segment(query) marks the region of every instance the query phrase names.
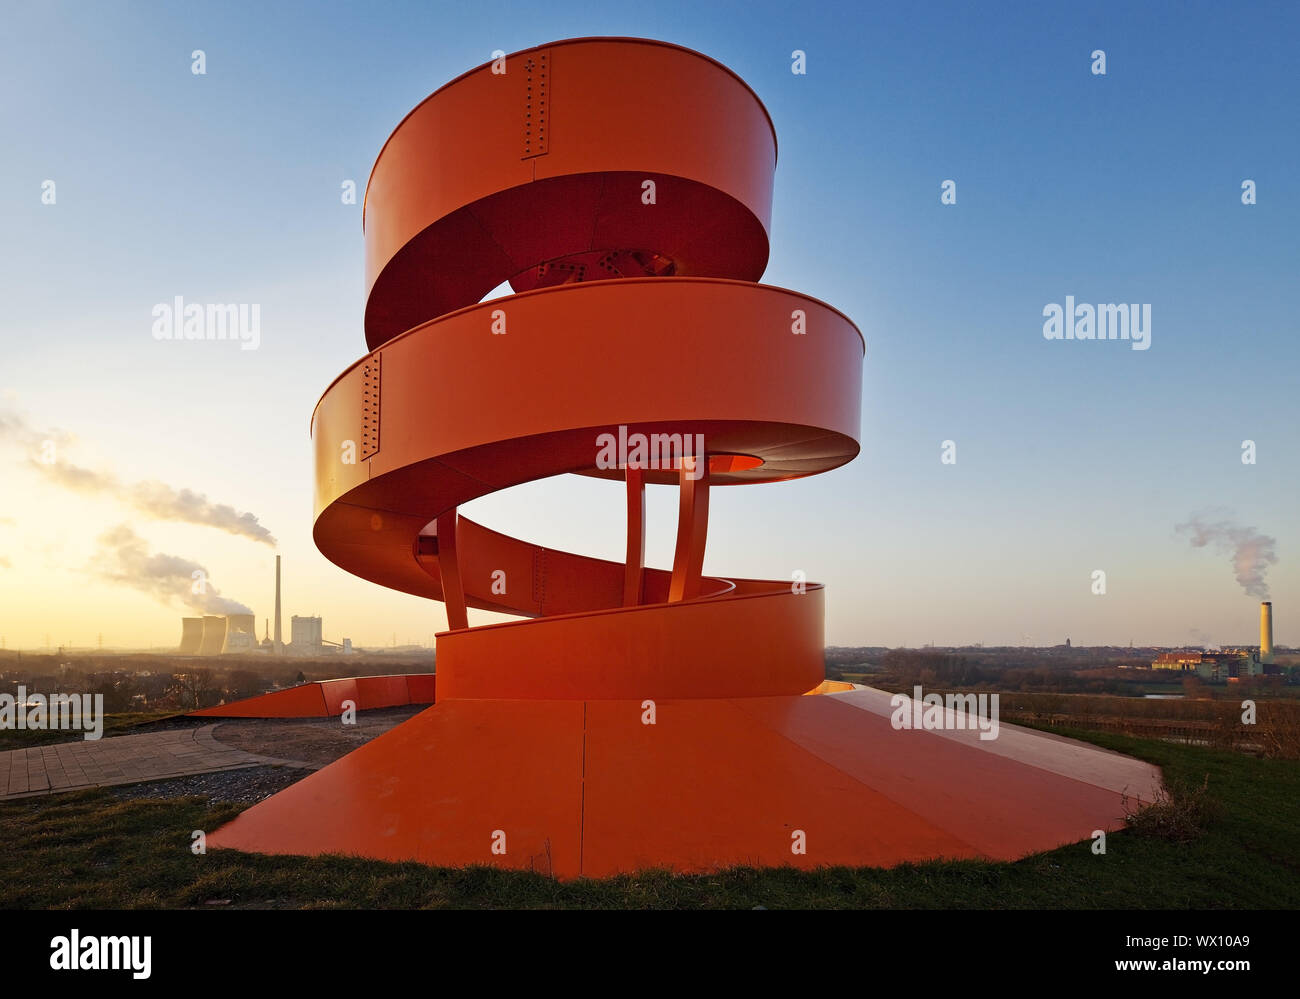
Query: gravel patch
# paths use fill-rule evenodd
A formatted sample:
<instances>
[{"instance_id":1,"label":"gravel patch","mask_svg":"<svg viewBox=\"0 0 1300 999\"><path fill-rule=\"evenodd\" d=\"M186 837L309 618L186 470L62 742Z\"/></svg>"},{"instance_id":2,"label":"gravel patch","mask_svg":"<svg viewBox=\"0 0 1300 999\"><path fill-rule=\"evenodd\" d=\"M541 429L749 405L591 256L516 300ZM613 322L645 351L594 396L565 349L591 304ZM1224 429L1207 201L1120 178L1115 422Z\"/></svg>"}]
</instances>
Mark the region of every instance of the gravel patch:
<instances>
[{"instance_id":1,"label":"gravel patch","mask_svg":"<svg viewBox=\"0 0 1300 999\"><path fill-rule=\"evenodd\" d=\"M251 805L269 797L314 771L307 769L264 765L232 770L186 776L144 783L109 787L107 791L119 800L133 800L153 798L172 798L206 794L213 803L230 802Z\"/></svg>"},{"instance_id":2,"label":"gravel patch","mask_svg":"<svg viewBox=\"0 0 1300 999\"><path fill-rule=\"evenodd\" d=\"M152 721L140 723L129 728L110 733L114 735L122 735L201 727L206 724L212 724L213 718L197 718L184 715L177 715Z\"/></svg>"},{"instance_id":3,"label":"gravel patch","mask_svg":"<svg viewBox=\"0 0 1300 999\"><path fill-rule=\"evenodd\" d=\"M428 705L415 705L359 712L355 725L344 726L338 718L312 719L234 719L217 721L211 737L226 746L252 754L310 764L306 767L290 765L260 765L110 787L106 789L120 800L207 795L212 802L229 802L251 805L274 794L423 711ZM149 731L210 725L216 720L179 718L148 724Z\"/></svg>"}]
</instances>

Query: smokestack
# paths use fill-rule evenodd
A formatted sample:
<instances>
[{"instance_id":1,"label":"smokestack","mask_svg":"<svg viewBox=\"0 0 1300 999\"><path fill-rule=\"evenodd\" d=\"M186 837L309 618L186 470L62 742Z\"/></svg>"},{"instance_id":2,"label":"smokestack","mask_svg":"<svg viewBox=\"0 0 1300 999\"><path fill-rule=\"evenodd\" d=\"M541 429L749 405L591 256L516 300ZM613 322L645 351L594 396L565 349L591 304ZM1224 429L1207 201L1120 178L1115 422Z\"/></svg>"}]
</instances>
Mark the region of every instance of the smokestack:
<instances>
[{"instance_id":1,"label":"smokestack","mask_svg":"<svg viewBox=\"0 0 1300 999\"><path fill-rule=\"evenodd\" d=\"M1271 601L1261 602L1260 629L1260 661L1264 664L1270 664L1274 663L1273 644L1272 605Z\"/></svg>"},{"instance_id":2,"label":"smokestack","mask_svg":"<svg viewBox=\"0 0 1300 999\"><path fill-rule=\"evenodd\" d=\"M276 573L275 606L274 614L276 621L274 637L274 654L283 654L281 615L281 556L276 555Z\"/></svg>"}]
</instances>

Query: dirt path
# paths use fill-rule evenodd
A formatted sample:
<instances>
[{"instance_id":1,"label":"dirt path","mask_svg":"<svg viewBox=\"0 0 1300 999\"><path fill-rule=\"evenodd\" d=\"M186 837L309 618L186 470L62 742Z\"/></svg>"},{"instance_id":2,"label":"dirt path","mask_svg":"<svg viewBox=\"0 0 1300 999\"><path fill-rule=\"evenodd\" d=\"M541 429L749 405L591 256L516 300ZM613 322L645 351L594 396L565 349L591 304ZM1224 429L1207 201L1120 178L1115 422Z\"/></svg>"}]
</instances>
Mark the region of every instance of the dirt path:
<instances>
[{"instance_id":1,"label":"dirt path","mask_svg":"<svg viewBox=\"0 0 1300 999\"><path fill-rule=\"evenodd\" d=\"M215 739L222 744L248 753L308 762L318 767L326 765L427 708L423 705L380 709L359 713L355 725L343 725L339 718L317 719L237 719L218 723L213 734Z\"/></svg>"}]
</instances>

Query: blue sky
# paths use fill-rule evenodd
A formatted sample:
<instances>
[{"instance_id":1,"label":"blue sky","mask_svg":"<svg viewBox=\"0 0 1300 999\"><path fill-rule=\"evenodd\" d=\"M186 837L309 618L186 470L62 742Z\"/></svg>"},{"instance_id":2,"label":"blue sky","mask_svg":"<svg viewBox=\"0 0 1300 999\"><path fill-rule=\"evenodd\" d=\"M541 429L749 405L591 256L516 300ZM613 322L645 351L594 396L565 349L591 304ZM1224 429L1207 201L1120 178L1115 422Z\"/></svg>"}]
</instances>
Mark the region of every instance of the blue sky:
<instances>
[{"instance_id":1,"label":"blue sky","mask_svg":"<svg viewBox=\"0 0 1300 999\"><path fill-rule=\"evenodd\" d=\"M1300 79L1293 65L1300 15L1295 4L896 5L665 2L656 4L9 4L0 49L0 201L9 233L0 250L6 308L0 314L0 404L77 436L72 460L132 480L158 479L254 513L275 533L286 562L286 613L323 613L328 639L425 641L444 624L441 608L352 579L317 555L310 541L309 412L327 383L364 351L361 207L340 204L341 181L364 183L383 141L408 110L444 82L504 51L578 35L630 35L674 41L716 57L748 81L773 116L779 144L768 282L830 301L858 323L867 340L860 458L818 479L716 493L706 572L779 578L798 568L829 585L827 637L832 644L1117 643L1245 642L1254 639L1258 598L1242 592L1225 555L1191 547L1173 526L1212 507L1276 540L1278 562L1268 569L1279 642L1300 645L1298 363L1296 309ZM11 447L0 460L0 600L21 595L45 608L0 623L10 647L64 631L72 643L174 644L179 609L95 580L95 537L130 513L61 493L30 473ZM605 483L555 480L485 498L466 512L517 536L614 558L622 552L618 489ZM269 548L197 527L141 525L152 548L201 561L261 618L270 610ZM262 348L159 343L150 336L150 308L179 294L190 300L261 303ZM1065 300L1152 304L1152 349L1135 352L1122 342L1046 342L1041 309ZM651 499L651 557L669 562L675 506L661 488ZM943 180L957 181L957 205L939 204ZM207 75L190 74L191 50L205 50ZM792 49L807 52L807 75L790 73ZM1242 180L1257 182L1258 204L1241 204ZM1258 464L1241 464L1242 440L1257 442ZM941 441L956 441L957 464L940 464ZM40 203L43 180L57 181L57 204ZM1092 50L1106 51L1106 76L1090 72ZM1096 568L1107 571L1107 594L1089 592Z\"/></svg>"}]
</instances>

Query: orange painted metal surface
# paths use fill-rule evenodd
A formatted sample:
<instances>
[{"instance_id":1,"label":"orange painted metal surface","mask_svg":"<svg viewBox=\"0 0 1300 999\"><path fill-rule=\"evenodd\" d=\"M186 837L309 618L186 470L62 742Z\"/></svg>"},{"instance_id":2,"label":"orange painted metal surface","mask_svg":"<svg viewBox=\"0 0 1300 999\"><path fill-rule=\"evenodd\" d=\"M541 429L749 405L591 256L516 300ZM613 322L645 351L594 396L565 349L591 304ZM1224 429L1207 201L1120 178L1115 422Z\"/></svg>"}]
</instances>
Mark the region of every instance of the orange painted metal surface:
<instances>
[{"instance_id":1,"label":"orange painted metal surface","mask_svg":"<svg viewBox=\"0 0 1300 999\"><path fill-rule=\"evenodd\" d=\"M493 702L488 712L480 701L451 701L434 706L260 804L214 832L215 845L269 853L315 854L341 852L394 860L414 859L451 865L476 863L575 874L580 868L582 806L583 702ZM492 760L490 768L476 765L481 760Z\"/></svg>"},{"instance_id":2,"label":"orange painted metal surface","mask_svg":"<svg viewBox=\"0 0 1300 999\"><path fill-rule=\"evenodd\" d=\"M540 870L563 878L608 876L652 867L692 873L736 865L889 865L938 857L1012 860L1122 826L1121 789L1057 773L925 731L896 732L887 720L842 703L831 696L669 700L657 702L655 724L644 724L643 700L544 701L452 699L444 701L251 809L209 836L209 845L273 853L352 853L388 860ZM1084 744L1071 743L1087 760L1125 759ZM1038 732L1016 730L1023 739L1060 742ZM1129 794L1150 800L1145 788L1129 786ZM805 851L792 852L799 834Z\"/></svg>"},{"instance_id":3,"label":"orange painted metal surface","mask_svg":"<svg viewBox=\"0 0 1300 999\"><path fill-rule=\"evenodd\" d=\"M433 674L390 675L336 679L306 683L295 687L256 696L190 713L194 717L266 718L331 717L342 714L344 701L351 700L359 711L413 704L432 704L435 699L435 678Z\"/></svg>"},{"instance_id":4,"label":"orange painted metal surface","mask_svg":"<svg viewBox=\"0 0 1300 999\"><path fill-rule=\"evenodd\" d=\"M310 683L192 712L191 717L241 717L248 718L271 717L289 718L304 717L328 717L329 713L321 683Z\"/></svg>"},{"instance_id":5,"label":"orange painted metal surface","mask_svg":"<svg viewBox=\"0 0 1300 999\"><path fill-rule=\"evenodd\" d=\"M634 39L579 39L528 49L467 73L427 98L400 124L379 155L365 197L367 355L334 380L311 420L316 469L314 542L332 562L365 580L446 603L449 630L437 636L438 704L249 811L208 838L210 845L289 853L339 852L443 864L486 863L577 877L659 866L687 872L732 864L889 864L935 856L1015 856L1087 836L1120 814L1115 791L923 732L898 733L873 713L839 703L823 678L823 589L818 583L727 578L703 572L712 489L787 480L832 470L857 456L864 339L850 320L826 303L758 282L766 265L776 142L770 119L753 91L721 64L675 45ZM629 524L624 563L554 550L494 531L460 514L465 504L500 489L568 472L618 481ZM644 567L645 486L679 489L677 546L671 570ZM472 609L518 615L522 621L469 628ZM517 294L479 301L504 280Z\"/></svg>"},{"instance_id":6,"label":"orange painted metal surface","mask_svg":"<svg viewBox=\"0 0 1300 999\"><path fill-rule=\"evenodd\" d=\"M344 711L344 701L350 701L361 709L358 691L358 681L354 678L340 678L320 683L326 705L327 715L332 717L339 715Z\"/></svg>"},{"instance_id":7,"label":"orange painted metal surface","mask_svg":"<svg viewBox=\"0 0 1300 999\"><path fill-rule=\"evenodd\" d=\"M408 704L434 704L436 697L436 679L434 674L408 674L406 677L408 693Z\"/></svg>"}]
</instances>

